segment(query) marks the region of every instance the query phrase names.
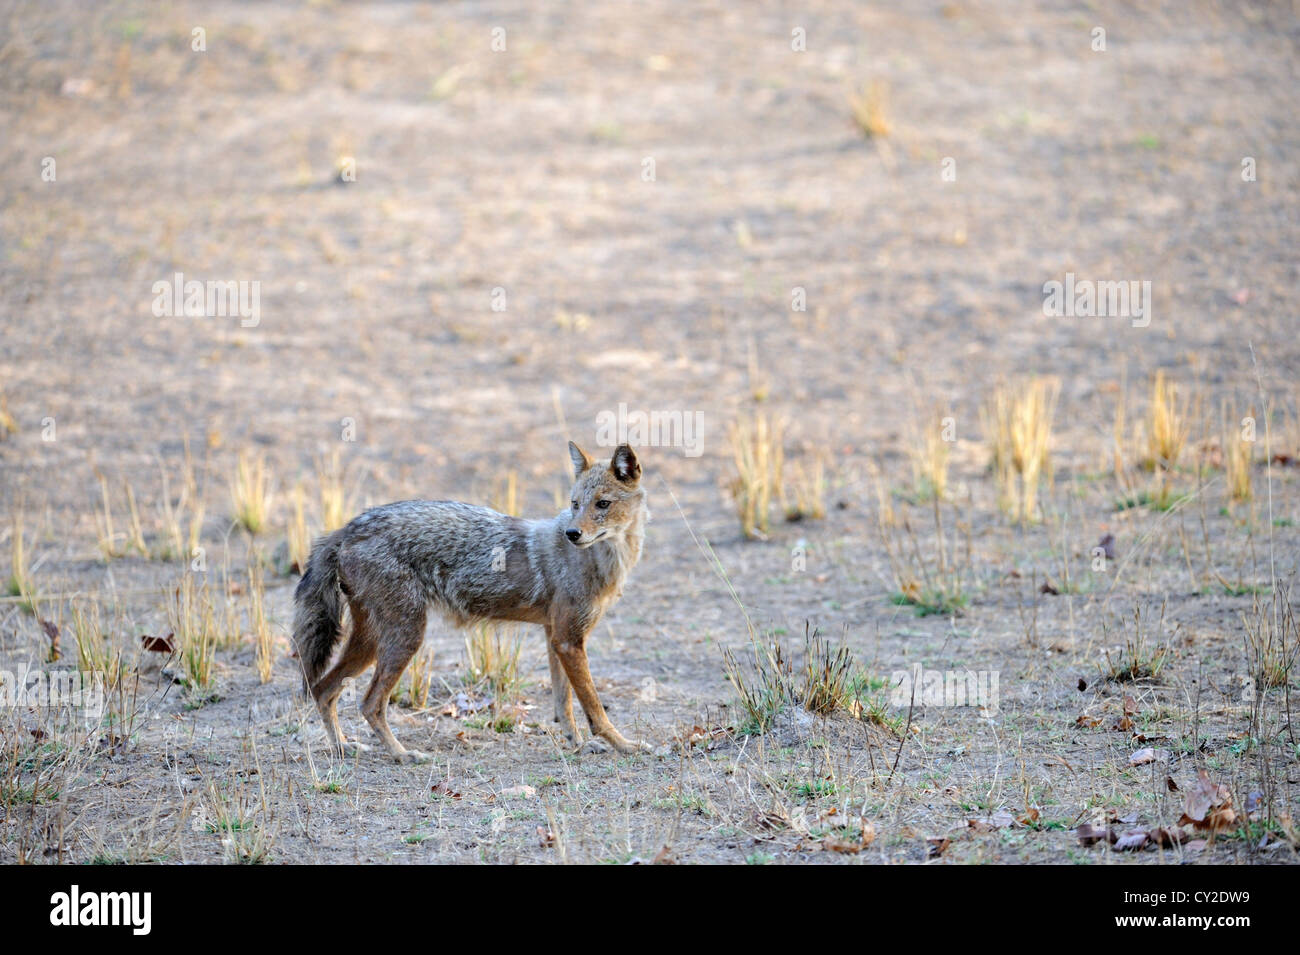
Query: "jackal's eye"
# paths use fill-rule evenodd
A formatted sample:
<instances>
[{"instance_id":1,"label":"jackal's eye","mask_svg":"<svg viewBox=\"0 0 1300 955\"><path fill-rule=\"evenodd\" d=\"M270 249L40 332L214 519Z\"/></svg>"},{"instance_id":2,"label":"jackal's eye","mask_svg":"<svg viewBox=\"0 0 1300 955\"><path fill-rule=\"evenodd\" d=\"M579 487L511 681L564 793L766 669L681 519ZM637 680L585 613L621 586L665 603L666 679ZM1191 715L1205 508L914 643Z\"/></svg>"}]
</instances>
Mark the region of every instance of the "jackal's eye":
<instances>
[{"instance_id":1,"label":"jackal's eye","mask_svg":"<svg viewBox=\"0 0 1300 955\"><path fill-rule=\"evenodd\" d=\"M609 500L599 500L595 503L598 509L606 509L613 503Z\"/></svg>"}]
</instances>

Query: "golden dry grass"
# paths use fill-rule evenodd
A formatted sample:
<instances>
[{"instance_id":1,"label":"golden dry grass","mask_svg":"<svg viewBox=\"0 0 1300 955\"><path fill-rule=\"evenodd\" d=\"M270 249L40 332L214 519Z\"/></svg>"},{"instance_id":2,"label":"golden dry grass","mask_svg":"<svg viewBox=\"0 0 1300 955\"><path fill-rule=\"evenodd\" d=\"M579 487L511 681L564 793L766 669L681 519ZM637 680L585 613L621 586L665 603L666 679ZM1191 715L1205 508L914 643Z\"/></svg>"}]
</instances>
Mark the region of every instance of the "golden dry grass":
<instances>
[{"instance_id":1,"label":"golden dry grass","mask_svg":"<svg viewBox=\"0 0 1300 955\"><path fill-rule=\"evenodd\" d=\"M849 96L849 105L854 122L863 135L870 139L885 139L892 133L892 124L889 119L887 106L888 88L884 81L874 80Z\"/></svg>"},{"instance_id":2,"label":"golden dry grass","mask_svg":"<svg viewBox=\"0 0 1300 955\"><path fill-rule=\"evenodd\" d=\"M944 425L942 413L937 413L921 423L913 431L916 440L908 447L908 456L912 466L913 478L916 493L923 497L934 496L941 499L946 496L950 455L950 443L944 439Z\"/></svg>"},{"instance_id":3,"label":"golden dry grass","mask_svg":"<svg viewBox=\"0 0 1300 955\"><path fill-rule=\"evenodd\" d=\"M1052 472L1050 460L1051 430L1060 383L1055 379L1039 377L1016 385L998 384L984 412L986 430L991 452L992 469L998 486L1000 506L1015 519L1023 522L1037 519L1037 498L1041 481L1051 481Z\"/></svg>"},{"instance_id":4,"label":"golden dry grass","mask_svg":"<svg viewBox=\"0 0 1300 955\"><path fill-rule=\"evenodd\" d=\"M729 434L736 474L730 488L744 535L751 539L764 539L770 529L770 509L772 500L781 496L781 478L784 462L782 421L757 411L749 418L739 417L731 425Z\"/></svg>"},{"instance_id":5,"label":"golden dry grass","mask_svg":"<svg viewBox=\"0 0 1300 955\"><path fill-rule=\"evenodd\" d=\"M264 456L240 452L230 487L234 519L237 525L244 528L249 534L255 535L266 529L271 507L270 481Z\"/></svg>"}]
</instances>

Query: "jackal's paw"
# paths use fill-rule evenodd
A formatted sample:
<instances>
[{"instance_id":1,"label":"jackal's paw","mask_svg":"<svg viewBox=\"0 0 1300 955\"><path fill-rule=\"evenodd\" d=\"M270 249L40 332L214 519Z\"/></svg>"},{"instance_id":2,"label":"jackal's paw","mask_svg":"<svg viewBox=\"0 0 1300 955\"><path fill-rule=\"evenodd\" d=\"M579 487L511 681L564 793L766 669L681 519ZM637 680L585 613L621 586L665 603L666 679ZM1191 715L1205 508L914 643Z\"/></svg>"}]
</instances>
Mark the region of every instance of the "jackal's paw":
<instances>
[{"instance_id":1,"label":"jackal's paw","mask_svg":"<svg viewBox=\"0 0 1300 955\"><path fill-rule=\"evenodd\" d=\"M581 745L578 751L580 754L589 755L607 753L610 751L610 746L604 741L598 738L592 738Z\"/></svg>"},{"instance_id":2,"label":"jackal's paw","mask_svg":"<svg viewBox=\"0 0 1300 955\"><path fill-rule=\"evenodd\" d=\"M647 742L639 740L624 740L622 745L615 745L620 753L625 755L640 754L647 754L653 752L653 748Z\"/></svg>"},{"instance_id":3,"label":"jackal's paw","mask_svg":"<svg viewBox=\"0 0 1300 955\"><path fill-rule=\"evenodd\" d=\"M395 761L400 764L419 764L429 762L432 758L430 755L418 750L407 750L400 754L394 754Z\"/></svg>"}]
</instances>

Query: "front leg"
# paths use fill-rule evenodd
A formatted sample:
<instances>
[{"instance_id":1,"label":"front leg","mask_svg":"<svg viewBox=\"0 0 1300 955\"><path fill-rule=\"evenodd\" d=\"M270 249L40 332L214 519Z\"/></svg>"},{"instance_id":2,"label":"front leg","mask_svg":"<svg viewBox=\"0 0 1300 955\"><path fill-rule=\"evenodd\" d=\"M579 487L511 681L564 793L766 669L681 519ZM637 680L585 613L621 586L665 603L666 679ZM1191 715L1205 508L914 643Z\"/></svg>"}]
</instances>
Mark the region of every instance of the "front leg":
<instances>
[{"instance_id":1,"label":"front leg","mask_svg":"<svg viewBox=\"0 0 1300 955\"><path fill-rule=\"evenodd\" d=\"M648 744L638 740L629 741L618 732L609 720L596 692L590 673L585 648L585 640L590 627L572 616L562 616L552 623L552 632L555 638L551 644L583 709L593 733L608 742L621 753L627 754L650 751Z\"/></svg>"},{"instance_id":2,"label":"front leg","mask_svg":"<svg viewBox=\"0 0 1300 955\"><path fill-rule=\"evenodd\" d=\"M554 707L554 720L559 726L569 744L575 748L581 741L574 719L570 684L563 665L557 654L552 634L552 627L548 624L546 628L546 637Z\"/></svg>"}]
</instances>

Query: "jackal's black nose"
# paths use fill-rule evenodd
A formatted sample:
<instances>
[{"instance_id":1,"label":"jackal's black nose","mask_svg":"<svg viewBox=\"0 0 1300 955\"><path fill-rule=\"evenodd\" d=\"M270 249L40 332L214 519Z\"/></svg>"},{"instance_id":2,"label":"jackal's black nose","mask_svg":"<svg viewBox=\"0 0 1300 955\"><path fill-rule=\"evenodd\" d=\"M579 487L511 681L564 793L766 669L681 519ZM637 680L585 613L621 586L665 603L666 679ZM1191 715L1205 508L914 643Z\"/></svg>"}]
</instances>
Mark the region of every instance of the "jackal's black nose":
<instances>
[{"instance_id":1,"label":"jackal's black nose","mask_svg":"<svg viewBox=\"0 0 1300 955\"><path fill-rule=\"evenodd\" d=\"M568 528L565 533L566 537L572 542L577 542L581 536L580 530L573 528Z\"/></svg>"}]
</instances>

